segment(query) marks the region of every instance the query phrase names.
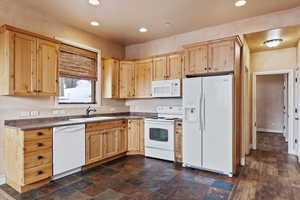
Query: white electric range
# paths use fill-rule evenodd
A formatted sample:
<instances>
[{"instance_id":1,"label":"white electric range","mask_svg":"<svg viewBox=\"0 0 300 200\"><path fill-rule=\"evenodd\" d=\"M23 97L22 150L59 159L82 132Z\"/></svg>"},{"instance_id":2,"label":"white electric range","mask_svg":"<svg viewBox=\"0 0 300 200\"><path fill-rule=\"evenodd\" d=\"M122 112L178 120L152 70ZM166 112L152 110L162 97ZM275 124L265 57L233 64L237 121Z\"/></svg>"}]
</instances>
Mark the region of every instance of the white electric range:
<instances>
[{"instance_id":1,"label":"white electric range","mask_svg":"<svg viewBox=\"0 0 300 200\"><path fill-rule=\"evenodd\" d=\"M159 106L156 108L158 115L157 117L147 118L145 120L145 128L144 132L145 136L145 157L151 157L171 161L175 161L175 120L182 120L183 114L183 108L180 106Z\"/></svg>"}]
</instances>

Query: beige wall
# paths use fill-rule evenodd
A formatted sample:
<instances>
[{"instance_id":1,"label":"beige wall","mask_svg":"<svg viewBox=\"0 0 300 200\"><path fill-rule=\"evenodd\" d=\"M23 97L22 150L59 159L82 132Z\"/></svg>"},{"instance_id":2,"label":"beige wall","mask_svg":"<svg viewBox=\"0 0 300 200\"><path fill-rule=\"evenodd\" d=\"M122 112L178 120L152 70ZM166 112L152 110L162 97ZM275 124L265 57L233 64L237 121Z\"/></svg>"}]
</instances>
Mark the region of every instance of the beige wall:
<instances>
[{"instance_id":1,"label":"beige wall","mask_svg":"<svg viewBox=\"0 0 300 200\"><path fill-rule=\"evenodd\" d=\"M101 49L103 56L112 56L120 58L124 58L124 47L83 31L65 25L60 23L56 20L50 18L44 14L23 6L20 1L2 0L0 2L0 24L8 24L46 35L51 37L55 36L79 43L95 48ZM48 116L53 116L51 111L60 109L54 106L54 98L50 98L36 97L32 98L26 97L9 97L1 96L0 99L0 177L4 173L3 164L4 160L3 155L3 146L4 128L3 124L4 120L19 118L21 112L35 110L40 111L41 117ZM98 113L102 113L124 111L129 111L129 107L125 106L124 101L103 100L102 105L97 108ZM63 108L68 114L82 114L85 107L73 107Z\"/></svg>"},{"instance_id":2,"label":"beige wall","mask_svg":"<svg viewBox=\"0 0 300 200\"><path fill-rule=\"evenodd\" d=\"M283 91L284 81L284 75L261 75L257 77L256 97L257 113L257 129L264 129L278 131L283 131L283 121L284 117L283 113L284 99Z\"/></svg>"},{"instance_id":3,"label":"beige wall","mask_svg":"<svg viewBox=\"0 0 300 200\"><path fill-rule=\"evenodd\" d=\"M254 53L251 54L251 67L253 72L272 71L280 70L285 69L292 69L296 68L297 64L296 63L297 52L297 48L286 48L284 49L274 50L258 52Z\"/></svg>"},{"instance_id":4,"label":"beige wall","mask_svg":"<svg viewBox=\"0 0 300 200\"><path fill-rule=\"evenodd\" d=\"M179 50L182 50L182 45L219 38L236 35L241 35L247 33L256 32L278 27L288 26L293 25L299 24L300 12L300 7L297 8L255 17L221 25L214 26L205 28L191 32L176 35L140 44L126 46L126 58L140 58L167 53ZM130 100L126 101L126 104L131 106L131 111L135 111L138 107L142 111L154 111L156 105L166 105L170 102L173 104L180 104L181 100L169 100L161 99L159 100L147 100L148 104L144 106L141 102L144 102L144 100ZM250 59L249 62L249 88L250 90L252 85L251 78L251 74ZM251 93L249 89L249 99L251 97Z\"/></svg>"},{"instance_id":5,"label":"beige wall","mask_svg":"<svg viewBox=\"0 0 300 200\"><path fill-rule=\"evenodd\" d=\"M182 45L187 44L219 38L235 35L261 31L278 27L282 27L287 26L296 25L300 24L299 17L300 19L300 7L292 9L260 16L237 21L230 23L209 27L186 33L176 35L140 44L126 46L126 58L138 58L156 55L164 53L168 53L174 51L182 49Z\"/></svg>"}]
</instances>

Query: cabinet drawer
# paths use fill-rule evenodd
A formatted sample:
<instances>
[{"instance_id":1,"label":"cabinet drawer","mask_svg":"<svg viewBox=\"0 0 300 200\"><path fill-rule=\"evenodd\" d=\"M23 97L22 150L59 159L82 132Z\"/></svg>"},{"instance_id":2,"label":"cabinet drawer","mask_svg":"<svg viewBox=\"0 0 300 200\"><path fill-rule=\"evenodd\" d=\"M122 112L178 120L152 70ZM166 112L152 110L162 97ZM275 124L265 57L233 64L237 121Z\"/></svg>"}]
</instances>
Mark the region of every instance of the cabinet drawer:
<instances>
[{"instance_id":1,"label":"cabinet drawer","mask_svg":"<svg viewBox=\"0 0 300 200\"><path fill-rule=\"evenodd\" d=\"M24 140L25 142L28 141L44 139L48 138L52 138L52 130L51 128L49 129L43 129L35 130L25 131L24 134Z\"/></svg>"},{"instance_id":2,"label":"cabinet drawer","mask_svg":"<svg viewBox=\"0 0 300 200\"><path fill-rule=\"evenodd\" d=\"M49 139L44 139L38 140L28 141L24 143L24 152L27 153L36 151L41 150L48 149L52 147L52 138L47 138Z\"/></svg>"},{"instance_id":3,"label":"cabinet drawer","mask_svg":"<svg viewBox=\"0 0 300 200\"><path fill-rule=\"evenodd\" d=\"M51 149L47 149L33 152L25 154L24 159L24 168L27 169L43 165L50 163L52 163L52 149L50 148Z\"/></svg>"},{"instance_id":4,"label":"cabinet drawer","mask_svg":"<svg viewBox=\"0 0 300 200\"><path fill-rule=\"evenodd\" d=\"M40 166L34 168L26 169L24 173L24 184L30 184L47 178L52 176L52 164L48 164Z\"/></svg>"}]
</instances>

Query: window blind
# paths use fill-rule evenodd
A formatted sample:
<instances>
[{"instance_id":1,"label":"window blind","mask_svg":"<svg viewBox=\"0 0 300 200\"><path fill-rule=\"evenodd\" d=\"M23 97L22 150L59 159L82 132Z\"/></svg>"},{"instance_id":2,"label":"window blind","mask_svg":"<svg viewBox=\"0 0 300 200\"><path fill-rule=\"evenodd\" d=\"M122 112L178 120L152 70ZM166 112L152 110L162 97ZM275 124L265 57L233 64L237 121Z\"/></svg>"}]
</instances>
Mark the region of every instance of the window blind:
<instances>
[{"instance_id":1,"label":"window blind","mask_svg":"<svg viewBox=\"0 0 300 200\"><path fill-rule=\"evenodd\" d=\"M60 47L59 64L59 72L60 76L65 77L82 79L91 80L97 80L97 53L79 48L64 44L63 43Z\"/></svg>"}]
</instances>

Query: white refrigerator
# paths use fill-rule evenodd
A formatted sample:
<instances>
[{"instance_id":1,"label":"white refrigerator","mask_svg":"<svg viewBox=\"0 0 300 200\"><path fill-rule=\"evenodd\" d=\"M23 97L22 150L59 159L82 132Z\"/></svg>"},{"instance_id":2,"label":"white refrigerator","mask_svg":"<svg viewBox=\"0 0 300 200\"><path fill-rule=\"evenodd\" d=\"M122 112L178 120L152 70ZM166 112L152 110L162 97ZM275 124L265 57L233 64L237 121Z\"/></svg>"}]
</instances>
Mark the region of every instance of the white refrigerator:
<instances>
[{"instance_id":1,"label":"white refrigerator","mask_svg":"<svg viewBox=\"0 0 300 200\"><path fill-rule=\"evenodd\" d=\"M232 176L233 170L233 111L233 74L228 75L214 76L191 78L187 78L183 80L183 104L184 108L183 131L183 166L188 167L202 169L229 175Z\"/></svg>"}]
</instances>

